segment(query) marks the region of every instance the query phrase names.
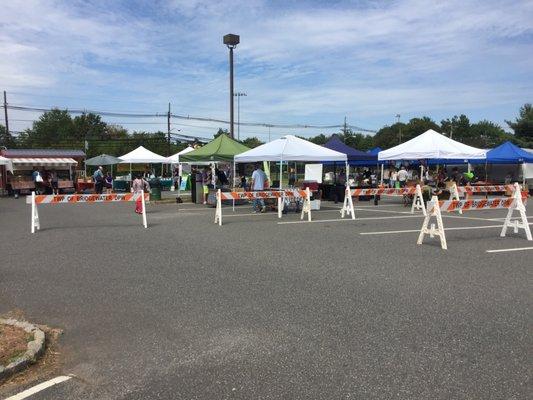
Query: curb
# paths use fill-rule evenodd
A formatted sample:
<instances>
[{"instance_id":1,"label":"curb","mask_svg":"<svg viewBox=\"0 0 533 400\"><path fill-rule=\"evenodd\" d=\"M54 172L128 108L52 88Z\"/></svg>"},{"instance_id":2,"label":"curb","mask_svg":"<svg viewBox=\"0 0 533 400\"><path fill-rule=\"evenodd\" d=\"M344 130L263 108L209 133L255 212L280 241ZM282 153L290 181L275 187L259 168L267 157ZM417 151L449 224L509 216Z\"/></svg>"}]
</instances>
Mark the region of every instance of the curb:
<instances>
[{"instance_id":1,"label":"curb","mask_svg":"<svg viewBox=\"0 0 533 400\"><path fill-rule=\"evenodd\" d=\"M4 319L0 318L0 324L15 326L22 329L28 333L32 333L34 338L33 341L28 342L26 352L21 356L6 366L0 365L0 381L26 368L33 363L44 353L45 347L45 335L43 331L36 326L28 322L23 321L19 321L15 319Z\"/></svg>"}]
</instances>

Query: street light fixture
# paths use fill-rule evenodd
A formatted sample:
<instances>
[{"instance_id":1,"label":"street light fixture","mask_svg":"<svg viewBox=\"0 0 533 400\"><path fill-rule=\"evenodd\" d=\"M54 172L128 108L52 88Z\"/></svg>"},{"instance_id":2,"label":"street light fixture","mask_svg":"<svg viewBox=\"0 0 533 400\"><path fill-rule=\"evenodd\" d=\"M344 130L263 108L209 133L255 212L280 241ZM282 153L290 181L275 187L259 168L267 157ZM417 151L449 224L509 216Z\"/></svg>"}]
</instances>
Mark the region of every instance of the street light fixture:
<instances>
[{"instance_id":1,"label":"street light fixture","mask_svg":"<svg viewBox=\"0 0 533 400\"><path fill-rule=\"evenodd\" d=\"M246 93L242 92L238 92L234 94L234 97L237 97L238 101L238 135L237 137L239 141L240 139L240 97L246 97L247 95Z\"/></svg>"},{"instance_id":2,"label":"street light fixture","mask_svg":"<svg viewBox=\"0 0 533 400\"><path fill-rule=\"evenodd\" d=\"M399 129L399 143L401 143L401 125L399 125L400 123L400 116L401 118L400 114L396 114L397 122Z\"/></svg>"},{"instance_id":3,"label":"street light fixture","mask_svg":"<svg viewBox=\"0 0 533 400\"><path fill-rule=\"evenodd\" d=\"M228 47L229 51L230 75L230 132L231 138L234 138L234 101L233 99L234 95L233 85L234 87L233 69L233 49L240 43L240 39L239 35L231 34L227 34L223 36L223 43Z\"/></svg>"}]
</instances>

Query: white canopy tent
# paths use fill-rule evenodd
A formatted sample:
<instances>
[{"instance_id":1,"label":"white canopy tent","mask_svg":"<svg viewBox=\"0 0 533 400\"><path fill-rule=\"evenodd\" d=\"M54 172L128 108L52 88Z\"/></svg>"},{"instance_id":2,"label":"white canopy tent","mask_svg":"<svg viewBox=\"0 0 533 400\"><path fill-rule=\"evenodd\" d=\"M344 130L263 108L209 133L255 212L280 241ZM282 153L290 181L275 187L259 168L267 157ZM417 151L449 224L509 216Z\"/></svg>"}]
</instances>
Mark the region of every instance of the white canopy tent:
<instances>
[{"instance_id":1,"label":"white canopy tent","mask_svg":"<svg viewBox=\"0 0 533 400\"><path fill-rule=\"evenodd\" d=\"M378 161L420 160L433 159L442 160L462 160L467 163L469 159L485 159L487 150L475 148L453 140L431 129L408 141L391 148L378 153ZM383 175L384 163L381 166L381 183L383 183ZM421 165L421 177L423 174L423 165Z\"/></svg>"},{"instance_id":2,"label":"white canopy tent","mask_svg":"<svg viewBox=\"0 0 533 400\"><path fill-rule=\"evenodd\" d=\"M180 162L180 156L188 153L195 150L194 147L189 146L179 152L167 158L167 163L172 164L179 164Z\"/></svg>"},{"instance_id":3,"label":"white canopy tent","mask_svg":"<svg viewBox=\"0 0 533 400\"><path fill-rule=\"evenodd\" d=\"M434 159L453 160L486 159L486 150L475 148L453 140L431 129L422 134L404 143L378 153L378 160L383 161Z\"/></svg>"},{"instance_id":4,"label":"white canopy tent","mask_svg":"<svg viewBox=\"0 0 533 400\"><path fill-rule=\"evenodd\" d=\"M122 161L121 163L125 164L146 163L146 164L151 163L167 163L167 158L159 155L147 149L140 145L138 148L124 155L119 157Z\"/></svg>"},{"instance_id":5,"label":"white canopy tent","mask_svg":"<svg viewBox=\"0 0 533 400\"><path fill-rule=\"evenodd\" d=\"M11 160L11 159L1 156L0 157L0 165L1 165L5 166L7 171L9 171L13 173L13 164Z\"/></svg>"},{"instance_id":6,"label":"white canopy tent","mask_svg":"<svg viewBox=\"0 0 533 400\"><path fill-rule=\"evenodd\" d=\"M159 163L163 164L167 163L167 158L159 155L147 149L140 145L139 147L132 151L118 158L122 159L121 164L130 164L130 179L132 179L132 171L131 164L146 164Z\"/></svg>"},{"instance_id":7,"label":"white canopy tent","mask_svg":"<svg viewBox=\"0 0 533 400\"><path fill-rule=\"evenodd\" d=\"M318 162L329 161L344 161L348 172L347 155L318 145L292 135L287 135L283 137L267 143L250 150L234 156L234 161L238 163L268 161L280 162L280 169L282 169L283 162L294 161L314 161ZM282 185L282 179L280 179L280 190Z\"/></svg>"}]
</instances>

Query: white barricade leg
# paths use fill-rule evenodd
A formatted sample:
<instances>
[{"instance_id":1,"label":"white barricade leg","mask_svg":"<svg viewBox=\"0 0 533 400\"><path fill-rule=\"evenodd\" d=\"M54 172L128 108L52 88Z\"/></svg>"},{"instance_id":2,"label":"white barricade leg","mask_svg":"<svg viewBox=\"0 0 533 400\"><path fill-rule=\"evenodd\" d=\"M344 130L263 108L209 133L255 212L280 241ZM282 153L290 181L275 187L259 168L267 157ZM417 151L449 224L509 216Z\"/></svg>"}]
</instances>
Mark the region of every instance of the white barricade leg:
<instances>
[{"instance_id":1,"label":"white barricade leg","mask_svg":"<svg viewBox=\"0 0 533 400\"><path fill-rule=\"evenodd\" d=\"M429 210L426 215L417 241L418 246L422 244L426 234L430 234L430 237L439 236L442 249L447 249L447 245L443 223L440 209L437 196L433 196L432 200L428 205ZM436 231L434 223L430 225L430 221L432 216L436 216L437 227Z\"/></svg>"},{"instance_id":2,"label":"white barricade leg","mask_svg":"<svg viewBox=\"0 0 533 400\"><path fill-rule=\"evenodd\" d=\"M419 184L417 184L415 193L411 209L411 213L414 213L415 208L418 210L422 209L423 215L427 215L426 209L423 198L421 188Z\"/></svg>"},{"instance_id":3,"label":"white barricade leg","mask_svg":"<svg viewBox=\"0 0 533 400\"><path fill-rule=\"evenodd\" d=\"M351 215L351 219L355 219L353 201L350 191L349 186L347 186L345 192L344 200L343 205L340 212L341 212L341 218L344 218L345 214Z\"/></svg>"},{"instance_id":4,"label":"white barricade leg","mask_svg":"<svg viewBox=\"0 0 533 400\"><path fill-rule=\"evenodd\" d=\"M347 192L348 198L348 207L349 207L348 211L351 215L352 220L355 220L355 215L354 208L353 199L351 195L349 188Z\"/></svg>"},{"instance_id":5,"label":"white barricade leg","mask_svg":"<svg viewBox=\"0 0 533 400\"><path fill-rule=\"evenodd\" d=\"M454 182L450 189L450 196L449 200L455 200L460 201L460 198L458 189L456 183ZM461 208L458 208L457 212L460 214L463 214L463 212Z\"/></svg>"},{"instance_id":6,"label":"white barricade leg","mask_svg":"<svg viewBox=\"0 0 533 400\"><path fill-rule=\"evenodd\" d=\"M302 221L306 212L307 214L309 223L312 219L311 214L310 192L309 187L307 187L306 190L306 195L304 201L304 203L302 207L301 217Z\"/></svg>"},{"instance_id":7,"label":"white barricade leg","mask_svg":"<svg viewBox=\"0 0 533 400\"><path fill-rule=\"evenodd\" d=\"M144 228L147 228L147 223L146 208L145 195L144 190L142 193L141 191L141 195L142 213L142 221Z\"/></svg>"},{"instance_id":8,"label":"white barricade leg","mask_svg":"<svg viewBox=\"0 0 533 400\"><path fill-rule=\"evenodd\" d=\"M35 191L32 191L31 200L31 234L35 233L36 228L38 230L40 229L40 225L37 206L35 198Z\"/></svg>"},{"instance_id":9,"label":"white barricade leg","mask_svg":"<svg viewBox=\"0 0 533 400\"><path fill-rule=\"evenodd\" d=\"M527 218L526 214L526 210L522 200L522 196L520 187L516 182L513 195L514 199L513 203L509 209L500 235L501 237L505 237L509 227L514 227L514 233L518 233L518 229L524 229L526 236L527 240L532 241L533 239L530 228ZM511 221L511 219L515 210L519 212L520 216L520 220Z\"/></svg>"},{"instance_id":10,"label":"white barricade leg","mask_svg":"<svg viewBox=\"0 0 533 400\"><path fill-rule=\"evenodd\" d=\"M285 200L285 196L284 193L279 197L278 198L278 218L282 218L282 214Z\"/></svg>"},{"instance_id":11,"label":"white barricade leg","mask_svg":"<svg viewBox=\"0 0 533 400\"><path fill-rule=\"evenodd\" d=\"M216 202L215 217L214 222L215 224L218 223L220 227L222 224L222 218L221 199L221 191L219 188L216 193Z\"/></svg>"}]
</instances>

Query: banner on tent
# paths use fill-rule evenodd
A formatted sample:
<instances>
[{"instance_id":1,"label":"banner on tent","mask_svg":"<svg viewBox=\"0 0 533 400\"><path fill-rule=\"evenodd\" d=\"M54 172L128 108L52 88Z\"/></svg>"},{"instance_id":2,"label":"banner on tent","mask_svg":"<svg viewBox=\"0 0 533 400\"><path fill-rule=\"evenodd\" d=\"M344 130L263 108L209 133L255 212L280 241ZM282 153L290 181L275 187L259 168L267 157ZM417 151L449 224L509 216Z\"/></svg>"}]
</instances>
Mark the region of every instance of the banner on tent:
<instances>
[{"instance_id":1,"label":"banner on tent","mask_svg":"<svg viewBox=\"0 0 533 400\"><path fill-rule=\"evenodd\" d=\"M67 195L35 195L34 191L31 195L26 197L26 203L31 205L31 233L35 233L35 229L40 230L40 223L37 205L46 204L64 204L87 203L106 203L129 202L140 202L143 226L147 229L146 206L145 202L149 200L149 193L143 193L139 192L135 193L105 194L95 194L85 195L81 194Z\"/></svg>"},{"instance_id":2,"label":"banner on tent","mask_svg":"<svg viewBox=\"0 0 533 400\"><path fill-rule=\"evenodd\" d=\"M350 189L347 185L345 192L345 197L343 205L340 211L342 219L346 215L344 214L351 215L351 219L355 219L354 205L352 197L357 196L399 196L414 195L410 213L414 213L414 209L422 210L424 216L427 214L420 185L416 185L416 187L396 188L380 188L358 189Z\"/></svg>"},{"instance_id":3,"label":"banner on tent","mask_svg":"<svg viewBox=\"0 0 533 400\"><path fill-rule=\"evenodd\" d=\"M459 210L470 211L476 210L499 209L508 209L508 211L500 236L504 238L509 227L513 227L516 234L520 228L524 230L528 241L533 240L526 214L525 203L527 199L527 195L522 194L519 186L516 182L513 186L513 196L509 198L498 198L474 200L453 200L439 201L436 195L432 199L427 205L428 212L424 220L417 242L420 246L423 242L425 235L429 235L432 238L437 235L440 239L442 249L447 249L447 245L441 212L451 212ZM520 215L520 220L511 221L514 211L518 211ZM430 223L431 217L435 217L437 225Z\"/></svg>"}]
</instances>

